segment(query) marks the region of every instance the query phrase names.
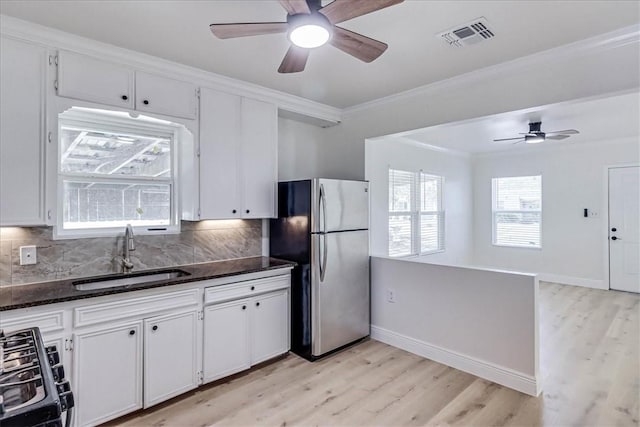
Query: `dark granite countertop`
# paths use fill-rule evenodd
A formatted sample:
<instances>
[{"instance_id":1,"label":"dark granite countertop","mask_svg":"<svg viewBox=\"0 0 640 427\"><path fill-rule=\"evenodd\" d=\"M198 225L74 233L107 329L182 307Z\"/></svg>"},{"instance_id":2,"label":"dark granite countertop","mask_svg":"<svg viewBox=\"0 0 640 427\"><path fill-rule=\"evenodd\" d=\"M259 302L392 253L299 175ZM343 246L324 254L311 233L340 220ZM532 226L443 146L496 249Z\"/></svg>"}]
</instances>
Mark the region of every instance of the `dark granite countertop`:
<instances>
[{"instance_id":1,"label":"dark granite countertop","mask_svg":"<svg viewBox=\"0 0 640 427\"><path fill-rule=\"evenodd\" d=\"M296 263L267 257L253 257L171 267L171 270L180 269L190 274L172 279L94 290L77 290L73 283L87 278L76 278L64 280L5 286L0 287L0 311L10 310L27 307L95 297L160 287L171 286L198 281L289 267L293 267ZM168 270L169 268L161 269L145 270L145 272ZM109 277L114 275L108 275L99 277Z\"/></svg>"}]
</instances>

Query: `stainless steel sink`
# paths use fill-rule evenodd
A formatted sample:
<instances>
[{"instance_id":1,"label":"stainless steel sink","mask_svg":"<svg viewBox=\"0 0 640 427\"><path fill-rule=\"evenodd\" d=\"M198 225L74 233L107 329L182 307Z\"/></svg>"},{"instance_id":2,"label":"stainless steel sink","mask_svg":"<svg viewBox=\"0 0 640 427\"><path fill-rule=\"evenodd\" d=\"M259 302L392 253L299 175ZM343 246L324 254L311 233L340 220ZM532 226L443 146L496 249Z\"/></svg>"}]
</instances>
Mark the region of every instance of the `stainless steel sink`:
<instances>
[{"instance_id":1,"label":"stainless steel sink","mask_svg":"<svg viewBox=\"0 0 640 427\"><path fill-rule=\"evenodd\" d=\"M93 290L125 286L137 284L154 282L168 280L190 275L190 273L176 269L171 270L122 274L110 276L105 276L89 279L85 279L74 281L73 284L77 290Z\"/></svg>"}]
</instances>

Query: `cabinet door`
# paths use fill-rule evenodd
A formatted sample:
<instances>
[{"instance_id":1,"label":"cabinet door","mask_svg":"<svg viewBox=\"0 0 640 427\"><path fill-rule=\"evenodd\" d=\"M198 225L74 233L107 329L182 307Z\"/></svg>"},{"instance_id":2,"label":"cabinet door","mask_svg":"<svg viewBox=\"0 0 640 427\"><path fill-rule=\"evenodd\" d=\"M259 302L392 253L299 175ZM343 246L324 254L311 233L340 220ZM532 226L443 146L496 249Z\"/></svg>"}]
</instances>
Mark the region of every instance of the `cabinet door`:
<instances>
[{"instance_id":1,"label":"cabinet door","mask_svg":"<svg viewBox=\"0 0 640 427\"><path fill-rule=\"evenodd\" d=\"M60 96L95 102L103 104L118 106L133 109L133 70L125 67L87 56L59 50L58 57L58 83L57 94Z\"/></svg>"},{"instance_id":2,"label":"cabinet door","mask_svg":"<svg viewBox=\"0 0 640 427\"><path fill-rule=\"evenodd\" d=\"M152 112L166 115L191 119L195 119L197 111L197 87L190 83L141 72L136 72L136 110Z\"/></svg>"},{"instance_id":3,"label":"cabinet door","mask_svg":"<svg viewBox=\"0 0 640 427\"><path fill-rule=\"evenodd\" d=\"M204 319L204 381L208 382L241 371L250 367L249 336L249 315L248 315L250 300L247 299L212 305L205 308Z\"/></svg>"},{"instance_id":4,"label":"cabinet door","mask_svg":"<svg viewBox=\"0 0 640 427\"><path fill-rule=\"evenodd\" d=\"M239 177L238 165L241 130L241 97L202 87L200 98L200 219L216 219L239 218L241 214L238 183Z\"/></svg>"},{"instance_id":5,"label":"cabinet door","mask_svg":"<svg viewBox=\"0 0 640 427\"><path fill-rule=\"evenodd\" d=\"M47 53L42 47L2 37L0 51L0 226L35 225L44 225L44 168L45 100Z\"/></svg>"},{"instance_id":6,"label":"cabinet door","mask_svg":"<svg viewBox=\"0 0 640 427\"><path fill-rule=\"evenodd\" d=\"M144 408L148 407L195 388L198 384L197 371L197 311L174 314L145 319L144 324L145 335L144 354Z\"/></svg>"},{"instance_id":7,"label":"cabinet door","mask_svg":"<svg viewBox=\"0 0 640 427\"><path fill-rule=\"evenodd\" d=\"M277 175L277 150L278 146L277 135L277 109L276 105L250 99L242 98L242 178L242 197L243 203L242 217L247 218L263 218L276 217L275 206Z\"/></svg>"},{"instance_id":8,"label":"cabinet door","mask_svg":"<svg viewBox=\"0 0 640 427\"><path fill-rule=\"evenodd\" d=\"M76 403L76 425L84 426L98 424L136 410L142 408L142 321L93 332L74 334L74 374L75 386L73 390Z\"/></svg>"},{"instance_id":9,"label":"cabinet door","mask_svg":"<svg viewBox=\"0 0 640 427\"><path fill-rule=\"evenodd\" d=\"M289 350L289 291L278 291L254 298L251 303L251 364L253 365L285 353Z\"/></svg>"}]
</instances>

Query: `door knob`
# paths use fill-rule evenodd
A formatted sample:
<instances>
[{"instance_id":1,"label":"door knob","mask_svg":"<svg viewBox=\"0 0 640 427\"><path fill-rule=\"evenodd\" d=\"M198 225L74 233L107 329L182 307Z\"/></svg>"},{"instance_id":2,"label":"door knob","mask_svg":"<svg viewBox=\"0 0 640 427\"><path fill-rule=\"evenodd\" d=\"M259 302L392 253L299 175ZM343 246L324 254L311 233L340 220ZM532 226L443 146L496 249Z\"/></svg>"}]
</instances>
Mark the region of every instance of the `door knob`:
<instances>
[{"instance_id":1,"label":"door knob","mask_svg":"<svg viewBox=\"0 0 640 427\"><path fill-rule=\"evenodd\" d=\"M153 332L154 331L158 330L158 326L156 325L155 324L152 328Z\"/></svg>"},{"instance_id":2,"label":"door knob","mask_svg":"<svg viewBox=\"0 0 640 427\"><path fill-rule=\"evenodd\" d=\"M611 240L615 240L614 241L619 239L615 236L613 236L612 235Z\"/></svg>"},{"instance_id":3,"label":"door knob","mask_svg":"<svg viewBox=\"0 0 640 427\"><path fill-rule=\"evenodd\" d=\"M149 101L147 100L143 100L143 104L145 105L149 105Z\"/></svg>"},{"instance_id":4,"label":"door knob","mask_svg":"<svg viewBox=\"0 0 640 427\"><path fill-rule=\"evenodd\" d=\"M616 232L617 230L617 228L613 227L615 228L611 228L612 233L613 232Z\"/></svg>"}]
</instances>

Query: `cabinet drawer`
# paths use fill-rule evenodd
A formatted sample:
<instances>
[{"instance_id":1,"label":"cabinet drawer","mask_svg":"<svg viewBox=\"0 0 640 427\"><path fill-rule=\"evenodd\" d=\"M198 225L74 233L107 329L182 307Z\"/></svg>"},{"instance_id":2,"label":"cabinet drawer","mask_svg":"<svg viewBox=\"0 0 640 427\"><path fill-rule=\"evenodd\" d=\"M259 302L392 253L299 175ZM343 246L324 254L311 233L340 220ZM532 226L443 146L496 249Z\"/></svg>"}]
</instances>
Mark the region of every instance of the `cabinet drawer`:
<instances>
[{"instance_id":1,"label":"cabinet drawer","mask_svg":"<svg viewBox=\"0 0 640 427\"><path fill-rule=\"evenodd\" d=\"M64 311L56 311L14 317L5 313L0 316L0 329L3 329L8 332L16 330L34 327L39 327L42 333L46 334L47 333L56 332L64 330Z\"/></svg>"},{"instance_id":2,"label":"cabinet drawer","mask_svg":"<svg viewBox=\"0 0 640 427\"><path fill-rule=\"evenodd\" d=\"M82 327L104 322L115 321L138 316L144 316L165 310L194 306L198 304L198 299L199 289L191 289L183 291L167 293L157 295L126 299L107 303L103 303L80 307L74 309L74 327Z\"/></svg>"},{"instance_id":3,"label":"cabinet drawer","mask_svg":"<svg viewBox=\"0 0 640 427\"><path fill-rule=\"evenodd\" d=\"M282 276L277 276L261 279L247 281L207 288L205 290L205 304L231 300L256 295L275 290L288 288L290 285L290 275L284 275Z\"/></svg>"}]
</instances>

